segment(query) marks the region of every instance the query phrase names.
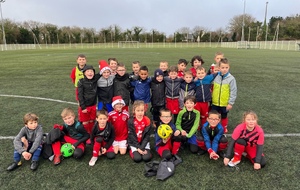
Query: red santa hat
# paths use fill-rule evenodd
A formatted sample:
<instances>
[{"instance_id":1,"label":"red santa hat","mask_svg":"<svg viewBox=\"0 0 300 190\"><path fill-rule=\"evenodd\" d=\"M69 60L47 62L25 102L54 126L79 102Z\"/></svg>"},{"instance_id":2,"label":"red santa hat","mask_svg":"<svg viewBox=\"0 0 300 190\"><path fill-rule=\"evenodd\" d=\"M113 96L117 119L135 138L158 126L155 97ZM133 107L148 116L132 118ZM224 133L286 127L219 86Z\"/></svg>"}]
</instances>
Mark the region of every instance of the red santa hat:
<instances>
[{"instance_id":1,"label":"red santa hat","mask_svg":"<svg viewBox=\"0 0 300 190\"><path fill-rule=\"evenodd\" d=\"M124 105L125 107L125 103L121 96L114 96L112 100L112 106L113 108L116 104L120 103Z\"/></svg>"},{"instance_id":2,"label":"red santa hat","mask_svg":"<svg viewBox=\"0 0 300 190\"><path fill-rule=\"evenodd\" d=\"M105 70L110 70L110 73L111 71L110 67L109 67L107 62L104 60L100 60L99 62L99 66L100 74L102 75Z\"/></svg>"}]
</instances>

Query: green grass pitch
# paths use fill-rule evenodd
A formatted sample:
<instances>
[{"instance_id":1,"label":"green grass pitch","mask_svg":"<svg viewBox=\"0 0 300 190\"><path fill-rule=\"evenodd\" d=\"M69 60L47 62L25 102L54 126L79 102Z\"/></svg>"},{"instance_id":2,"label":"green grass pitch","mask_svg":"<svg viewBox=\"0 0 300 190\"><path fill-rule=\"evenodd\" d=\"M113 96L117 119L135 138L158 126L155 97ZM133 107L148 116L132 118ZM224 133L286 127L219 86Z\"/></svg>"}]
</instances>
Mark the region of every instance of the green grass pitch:
<instances>
[{"instance_id":1,"label":"green grass pitch","mask_svg":"<svg viewBox=\"0 0 300 190\"><path fill-rule=\"evenodd\" d=\"M300 154L299 148L300 129L298 125L300 118L298 111L300 107L299 91L300 87L299 76L300 71L299 62L300 52L284 51L228 49L212 48L126 48L119 49L107 48L92 49L46 50L30 50L4 51L0 52L1 59L0 64L0 133L2 137L16 135L22 126L22 118L25 113L30 112L37 113L43 126L44 131L49 131L53 124L62 122L60 115L62 109L69 106L77 111L77 106L73 104L33 99L6 97L1 95L8 95L29 96L55 99L70 102L75 102L73 85L69 77L71 70L76 64L76 56L80 53L86 54L89 63L98 69L98 60L115 57L126 65L127 71L131 71L131 62L137 60L149 68L151 77L162 59L169 62L169 66L177 64L178 59L183 58L189 60L195 55L201 55L205 62L204 67L209 68L216 51L222 51L231 63L231 73L236 77L238 88L238 96L235 104L229 114L229 133L231 133L235 126L241 121L242 113L247 110L252 109L258 114L259 122L266 134L297 134L290 137L266 137L264 151L267 161L267 166L259 171L254 171L252 166L248 160L243 159L238 169L234 168L224 167L221 159L215 161L209 160L208 155L199 156L190 154L187 150L180 150L179 154L183 159L183 163L176 167L175 175L163 182L157 181L154 177L148 178L143 176L144 163L135 164L128 155L122 156L118 155L113 161L101 156L94 167L89 167L88 162L91 156L91 147L87 147L86 155L79 162L71 158L63 160L60 165L55 166L47 160L40 159L39 169L33 173L30 169L30 162L23 162L22 166L12 173L5 170L12 161L13 147L11 139L1 139L0 153L0 189L295 189L299 188L300 165L298 161ZM153 149L154 160L159 160ZM153 148L153 138L151 144Z\"/></svg>"}]
</instances>

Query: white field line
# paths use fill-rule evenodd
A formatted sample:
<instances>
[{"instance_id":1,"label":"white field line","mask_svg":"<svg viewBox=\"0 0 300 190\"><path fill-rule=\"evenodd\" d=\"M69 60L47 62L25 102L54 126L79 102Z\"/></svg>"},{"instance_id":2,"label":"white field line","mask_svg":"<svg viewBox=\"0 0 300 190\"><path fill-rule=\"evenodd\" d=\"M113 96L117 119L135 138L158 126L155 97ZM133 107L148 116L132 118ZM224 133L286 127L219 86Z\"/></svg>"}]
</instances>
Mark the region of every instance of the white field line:
<instances>
[{"instance_id":1,"label":"white field line","mask_svg":"<svg viewBox=\"0 0 300 190\"><path fill-rule=\"evenodd\" d=\"M28 96L12 95L0 94L0 96L5 97L21 98L34 99L43 100L57 102L61 103L65 103L70 104L77 105L79 104L75 102L71 102L59 100L55 99L47 98L38 97Z\"/></svg>"},{"instance_id":2,"label":"white field line","mask_svg":"<svg viewBox=\"0 0 300 190\"><path fill-rule=\"evenodd\" d=\"M0 94L0 96L5 97L21 98L34 99L50 101L62 103L72 104L74 105L78 105L77 103L73 102L64 101L55 99L46 98L38 97L28 96L12 95ZM265 137L289 137L300 136L300 133L290 133L286 134L265 134ZM15 137L13 136L0 136L0 140L5 139L12 139ZM231 137L231 134L226 134L226 136ZM151 135L151 137L154 137L154 135Z\"/></svg>"}]
</instances>

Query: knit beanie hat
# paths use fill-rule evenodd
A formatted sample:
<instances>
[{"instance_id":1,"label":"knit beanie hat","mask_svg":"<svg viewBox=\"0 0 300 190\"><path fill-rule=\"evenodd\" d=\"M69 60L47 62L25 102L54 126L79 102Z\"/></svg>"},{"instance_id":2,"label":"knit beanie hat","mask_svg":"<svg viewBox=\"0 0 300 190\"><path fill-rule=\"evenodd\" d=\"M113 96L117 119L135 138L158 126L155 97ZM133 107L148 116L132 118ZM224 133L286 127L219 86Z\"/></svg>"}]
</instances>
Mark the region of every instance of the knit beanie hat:
<instances>
[{"instance_id":1,"label":"knit beanie hat","mask_svg":"<svg viewBox=\"0 0 300 190\"><path fill-rule=\"evenodd\" d=\"M124 105L125 107L125 103L121 96L114 96L112 100L112 106L113 108L116 104L120 103Z\"/></svg>"},{"instance_id":2,"label":"knit beanie hat","mask_svg":"<svg viewBox=\"0 0 300 190\"><path fill-rule=\"evenodd\" d=\"M156 77L160 75L164 76L164 74L162 70L160 69L156 69L154 73L154 77Z\"/></svg>"},{"instance_id":3,"label":"knit beanie hat","mask_svg":"<svg viewBox=\"0 0 300 190\"><path fill-rule=\"evenodd\" d=\"M99 62L99 66L100 74L102 75L105 70L110 70L110 73L111 71L110 67L109 67L107 62L104 60L100 60Z\"/></svg>"},{"instance_id":4,"label":"knit beanie hat","mask_svg":"<svg viewBox=\"0 0 300 190\"><path fill-rule=\"evenodd\" d=\"M83 73L88 70L93 70L95 74L95 71L93 67L94 66L89 65L85 65L85 67L83 69Z\"/></svg>"}]
</instances>

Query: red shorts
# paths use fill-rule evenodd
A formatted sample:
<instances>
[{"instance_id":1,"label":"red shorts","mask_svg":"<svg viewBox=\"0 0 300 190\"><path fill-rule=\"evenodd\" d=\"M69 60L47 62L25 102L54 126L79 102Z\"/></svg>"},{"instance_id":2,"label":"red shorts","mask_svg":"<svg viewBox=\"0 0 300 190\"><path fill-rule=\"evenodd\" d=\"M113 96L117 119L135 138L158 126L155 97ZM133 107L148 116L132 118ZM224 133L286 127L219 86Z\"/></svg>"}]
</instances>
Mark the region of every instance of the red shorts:
<instances>
[{"instance_id":1,"label":"red shorts","mask_svg":"<svg viewBox=\"0 0 300 190\"><path fill-rule=\"evenodd\" d=\"M94 140L93 153L93 157L98 157L100 149L106 145L107 143L104 141L100 143L96 141L96 137ZM113 146L110 146L106 151L106 153L105 154L109 152L114 152Z\"/></svg>"},{"instance_id":2,"label":"red shorts","mask_svg":"<svg viewBox=\"0 0 300 190\"><path fill-rule=\"evenodd\" d=\"M66 136L65 134L64 139L61 143L61 141L57 141L52 144L52 147L54 155L59 155L61 154L60 150L61 148L61 144L68 143L69 143L73 144L77 142L79 140L74 139L69 136ZM76 148L78 148L82 149L83 153L85 149L85 147L84 143L80 143Z\"/></svg>"},{"instance_id":3,"label":"red shorts","mask_svg":"<svg viewBox=\"0 0 300 190\"><path fill-rule=\"evenodd\" d=\"M170 139L168 142L167 140L167 143L165 145L161 146L158 147L157 152L160 156L161 158L162 156L163 151L167 150L172 151L172 144Z\"/></svg>"},{"instance_id":4,"label":"red shorts","mask_svg":"<svg viewBox=\"0 0 300 190\"><path fill-rule=\"evenodd\" d=\"M92 105L94 106L90 106L85 109L87 109L87 113L82 113L82 110L80 106L78 108L79 121L82 122L86 122L91 120L95 120L96 118L96 105Z\"/></svg>"},{"instance_id":5,"label":"red shorts","mask_svg":"<svg viewBox=\"0 0 300 190\"><path fill-rule=\"evenodd\" d=\"M246 158L247 157L253 164L254 162L254 160L253 160L256 156L256 151L257 147L255 146L251 146L247 145L245 148L244 152L248 153L247 154ZM264 156L264 154L261 155Z\"/></svg>"},{"instance_id":6,"label":"red shorts","mask_svg":"<svg viewBox=\"0 0 300 190\"><path fill-rule=\"evenodd\" d=\"M200 112L201 119L202 118L206 118L208 117L209 107L209 102L196 102L196 104L194 108Z\"/></svg>"},{"instance_id":7,"label":"red shorts","mask_svg":"<svg viewBox=\"0 0 300 190\"><path fill-rule=\"evenodd\" d=\"M180 110L179 105L179 99L177 98L174 99L170 98L166 98L166 108L168 108L171 112L173 114L178 114Z\"/></svg>"}]
</instances>

